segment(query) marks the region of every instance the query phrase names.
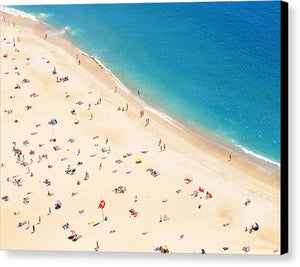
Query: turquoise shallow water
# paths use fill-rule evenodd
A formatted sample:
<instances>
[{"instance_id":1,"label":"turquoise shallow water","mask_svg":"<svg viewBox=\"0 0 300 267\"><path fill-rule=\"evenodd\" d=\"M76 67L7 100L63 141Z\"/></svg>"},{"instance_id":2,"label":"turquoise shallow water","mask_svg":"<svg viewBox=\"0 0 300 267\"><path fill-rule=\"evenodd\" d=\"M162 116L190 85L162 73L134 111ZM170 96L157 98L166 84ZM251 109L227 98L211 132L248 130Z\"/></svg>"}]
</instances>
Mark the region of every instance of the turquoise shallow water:
<instances>
[{"instance_id":1,"label":"turquoise shallow water","mask_svg":"<svg viewBox=\"0 0 300 267\"><path fill-rule=\"evenodd\" d=\"M14 6L12 7L32 14L41 20L58 29L65 29L68 36L80 49L97 58L119 78L125 86L135 93L140 90L142 99L192 128L208 132L238 146L251 153L259 155L280 164L280 1L269 1L267 2L220 2L198 3L140 4L24 6Z\"/></svg>"}]
</instances>

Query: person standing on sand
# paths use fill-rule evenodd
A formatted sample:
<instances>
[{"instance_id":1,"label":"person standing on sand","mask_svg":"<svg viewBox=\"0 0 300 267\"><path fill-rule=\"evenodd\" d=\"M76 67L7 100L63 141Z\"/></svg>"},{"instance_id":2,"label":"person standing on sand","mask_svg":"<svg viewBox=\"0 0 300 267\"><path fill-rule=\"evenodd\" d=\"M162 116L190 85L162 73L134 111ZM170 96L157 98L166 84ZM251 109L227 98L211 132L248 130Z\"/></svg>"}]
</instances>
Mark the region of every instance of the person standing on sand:
<instances>
[{"instance_id":1,"label":"person standing on sand","mask_svg":"<svg viewBox=\"0 0 300 267\"><path fill-rule=\"evenodd\" d=\"M35 225L33 225L33 229L32 233L35 233Z\"/></svg>"},{"instance_id":2,"label":"person standing on sand","mask_svg":"<svg viewBox=\"0 0 300 267\"><path fill-rule=\"evenodd\" d=\"M80 153L80 149L78 149L77 157Z\"/></svg>"},{"instance_id":3,"label":"person standing on sand","mask_svg":"<svg viewBox=\"0 0 300 267\"><path fill-rule=\"evenodd\" d=\"M44 37L44 40L48 39L47 38L47 32Z\"/></svg>"},{"instance_id":4,"label":"person standing on sand","mask_svg":"<svg viewBox=\"0 0 300 267\"><path fill-rule=\"evenodd\" d=\"M93 114L91 112L90 116L90 120L94 119L93 118Z\"/></svg>"},{"instance_id":5,"label":"person standing on sand","mask_svg":"<svg viewBox=\"0 0 300 267\"><path fill-rule=\"evenodd\" d=\"M49 206L49 211L48 215L52 214L51 213L51 208Z\"/></svg>"},{"instance_id":6,"label":"person standing on sand","mask_svg":"<svg viewBox=\"0 0 300 267\"><path fill-rule=\"evenodd\" d=\"M229 158L228 162L230 162L232 158L232 156L233 155L229 154Z\"/></svg>"},{"instance_id":7,"label":"person standing on sand","mask_svg":"<svg viewBox=\"0 0 300 267\"><path fill-rule=\"evenodd\" d=\"M39 216L38 220L38 224L42 223L41 222L41 216Z\"/></svg>"},{"instance_id":8,"label":"person standing on sand","mask_svg":"<svg viewBox=\"0 0 300 267\"><path fill-rule=\"evenodd\" d=\"M100 163L99 166L98 170L101 170L102 168L102 163Z\"/></svg>"},{"instance_id":9,"label":"person standing on sand","mask_svg":"<svg viewBox=\"0 0 300 267\"><path fill-rule=\"evenodd\" d=\"M165 143L163 146L163 150L165 151L166 147Z\"/></svg>"},{"instance_id":10,"label":"person standing on sand","mask_svg":"<svg viewBox=\"0 0 300 267\"><path fill-rule=\"evenodd\" d=\"M97 240L96 242L96 246L95 251L98 251L99 249L99 244Z\"/></svg>"}]
</instances>

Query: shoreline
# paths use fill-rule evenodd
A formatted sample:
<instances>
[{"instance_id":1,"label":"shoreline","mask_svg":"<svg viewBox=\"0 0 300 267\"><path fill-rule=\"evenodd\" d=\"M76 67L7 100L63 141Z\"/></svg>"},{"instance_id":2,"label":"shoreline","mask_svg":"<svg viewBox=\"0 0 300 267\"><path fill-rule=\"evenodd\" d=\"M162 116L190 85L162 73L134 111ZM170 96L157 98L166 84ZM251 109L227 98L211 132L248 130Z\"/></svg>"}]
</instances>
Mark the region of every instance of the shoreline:
<instances>
[{"instance_id":1,"label":"shoreline","mask_svg":"<svg viewBox=\"0 0 300 267\"><path fill-rule=\"evenodd\" d=\"M77 50L82 55L87 57L94 61L99 67L107 72L115 82L118 87L119 87L129 95L142 106L144 106L149 111L185 133L195 136L196 138L203 139L222 149L227 150L229 154L233 151L245 161L251 164L255 165L263 171L269 171L269 173L273 173L272 168L278 167L280 170L281 163L273 160L267 157L254 152L245 147L234 140L231 143L229 139L219 137L219 136L208 129L200 129L201 127L187 125L184 121L179 120L152 104L146 101L141 99L134 94L132 90L128 89L112 71L108 68L105 65L100 59L94 56L90 55L86 52L81 50L77 45L73 43L65 28L59 29L55 28L31 14L10 7L2 6L5 9L9 9L6 13L14 16L18 16L29 19L42 25L46 30L48 29L54 33L51 34L70 43L76 51ZM266 169L264 165L269 165Z\"/></svg>"},{"instance_id":2,"label":"shoreline","mask_svg":"<svg viewBox=\"0 0 300 267\"><path fill-rule=\"evenodd\" d=\"M27 20L29 20L33 23L38 25L22 25L33 30L37 35L39 31L50 32L48 40L55 45L62 47L66 52L73 56L78 54L90 61L86 67L97 78L97 72L95 67L97 67L106 72L106 75L111 78L117 87L121 89L121 95L129 102L139 108L145 109L151 113L151 117L155 118L161 125L185 137L192 144L198 147L206 147L208 151L213 150L213 154L228 156L230 154L238 158L238 162L243 166L249 165L253 167L257 168L259 176L264 173L273 178L280 180L280 164L253 152L244 147L229 143L229 141L220 138L211 133L198 130L198 129L190 127L179 121L143 100L138 97L123 84L99 59L90 55L74 45L66 33L56 34L61 29L57 29L46 23L41 21L33 15L22 11L18 16L15 14L2 10L0 11L10 16L17 17ZM19 10L12 8L8 8L18 12ZM276 188L280 185L278 180ZM272 185L277 182L272 181ZM92 66L94 62L96 66ZM269 179L264 179L262 180L266 181ZM212 146L212 149L207 147ZM23 15L28 14L27 17Z\"/></svg>"},{"instance_id":3,"label":"shoreline","mask_svg":"<svg viewBox=\"0 0 300 267\"><path fill-rule=\"evenodd\" d=\"M142 106L144 106L150 112L185 133L197 137L195 138L203 139L213 145L226 150L230 153L234 150L234 153L242 157L247 162L255 165L263 171L268 171L272 173L274 172L270 169L278 167L280 169L281 164L280 163L259 154L258 154L239 144L222 138L207 129L207 131L199 129L195 126L187 126L184 122L177 119L161 110L160 108L138 97L120 81L118 77L108 68L105 65L100 59L83 51L73 43L65 28L59 29L54 28L50 25L31 14L12 8L4 6L8 11L0 10L13 16L17 16L34 21L45 27L45 30L49 29L53 35L59 37L63 40L69 42L74 49L78 51L80 54L93 60L99 67L107 72L115 82L118 87L120 88ZM266 169L265 165L269 165Z\"/></svg>"}]
</instances>

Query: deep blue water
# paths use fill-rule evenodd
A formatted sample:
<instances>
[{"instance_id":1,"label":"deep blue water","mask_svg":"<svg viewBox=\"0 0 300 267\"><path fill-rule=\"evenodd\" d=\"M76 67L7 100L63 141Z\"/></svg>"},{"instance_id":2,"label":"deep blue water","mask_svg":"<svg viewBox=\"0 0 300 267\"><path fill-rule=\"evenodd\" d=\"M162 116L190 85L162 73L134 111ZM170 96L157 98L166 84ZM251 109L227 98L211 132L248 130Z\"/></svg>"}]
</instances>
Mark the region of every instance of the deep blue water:
<instances>
[{"instance_id":1,"label":"deep blue water","mask_svg":"<svg viewBox=\"0 0 300 267\"><path fill-rule=\"evenodd\" d=\"M68 36L80 49L101 60L122 82L125 86L135 93L140 90L142 99L187 125L211 133L243 147L253 152L276 162L280 162L280 1L270 2L227 2L147 4L74 5L13 6L15 8L30 13L56 28L60 29L66 27Z\"/></svg>"}]
</instances>

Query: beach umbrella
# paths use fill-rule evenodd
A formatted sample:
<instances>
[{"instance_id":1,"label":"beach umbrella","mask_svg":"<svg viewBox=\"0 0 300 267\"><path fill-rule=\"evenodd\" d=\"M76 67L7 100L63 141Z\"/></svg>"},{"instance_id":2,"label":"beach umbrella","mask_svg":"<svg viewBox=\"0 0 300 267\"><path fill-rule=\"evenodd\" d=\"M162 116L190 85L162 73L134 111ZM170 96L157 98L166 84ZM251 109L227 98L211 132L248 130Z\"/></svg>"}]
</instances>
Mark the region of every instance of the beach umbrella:
<instances>
[{"instance_id":1,"label":"beach umbrella","mask_svg":"<svg viewBox=\"0 0 300 267\"><path fill-rule=\"evenodd\" d=\"M61 206L62 204L62 202L58 200L57 201L57 205Z\"/></svg>"},{"instance_id":2,"label":"beach umbrella","mask_svg":"<svg viewBox=\"0 0 300 267\"><path fill-rule=\"evenodd\" d=\"M103 210L105 206L105 201L103 200L101 200L99 204L98 209L100 208L102 211L102 215L104 221L104 211Z\"/></svg>"},{"instance_id":3,"label":"beach umbrella","mask_svg":"<svg viewBox=\"0 0 300 267\"><path fill-rule=\"evenodd\" d=\"M99 204L98 208L104 209L105 205L105 201L103 200L101 200Z\"/></svg>"},{"instance_id":4,"label":"beach umbrella","mask_svg":"<svg viewBox=\"0 0 300 267\"><path fill-rule=\"evenodd\" d=\"M259 226L257 222L255 222L255 227L253 227L253 231L254 229L255 231L259 230Z\"/></svg>"},{"instance_id":5,"label":"beach umbrella","mask_svg":"<svg viewBox=\"0 0 300 267\"><path fill-rule=\"evenodd\" d=\"M73 230L70 230L71 233L77 233Z\"/></svg>"}]
</instances>

